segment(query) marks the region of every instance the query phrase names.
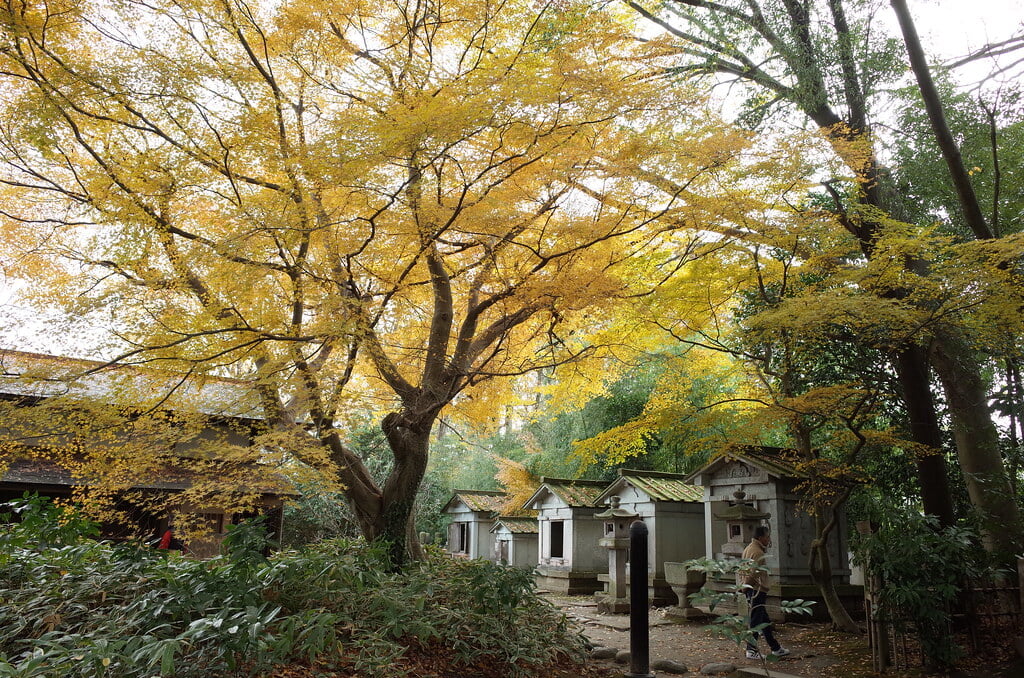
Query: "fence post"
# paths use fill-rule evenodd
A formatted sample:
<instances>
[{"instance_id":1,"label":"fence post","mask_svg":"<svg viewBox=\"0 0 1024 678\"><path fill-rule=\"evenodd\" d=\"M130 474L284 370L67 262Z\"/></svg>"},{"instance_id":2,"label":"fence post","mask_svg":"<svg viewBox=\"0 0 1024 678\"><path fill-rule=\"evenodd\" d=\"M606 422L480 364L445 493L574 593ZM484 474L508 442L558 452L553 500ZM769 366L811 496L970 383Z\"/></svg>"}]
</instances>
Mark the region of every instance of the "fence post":
<instances>
[{"instance_id":1,"label":"fence post","mask_svg":"<svg viewBox=\"0 0 1024 678\"><path fill-rule=\"evenodd\" d=\"M873 666L876 672L883 673L892 664L888 622L876 605L883 583L880 577L869 572L869 563L865 562L864 566L865 572L865 608L867 617L869 641L872 652ZM874 526L868 521L857 521L856 528L860 534L867 536L874 532Z\"/></svg>"},{"instance_id":2,"label":"fence post","mask_svg":"<svg viewBox=\"0 0 1024 678\"><path fill-rule=\"evenodd\" d=\"M631 672L624 678L655 678L649 671L649 634L648 601L648 529L646 524L639 520L631 523L630 530L630 664Z\"/></svg>"},{"instance_id":3,"label":"fence post","mask_svg":"<svg viewBox=\"0 0 1024 678\"><path fill-rule=\"evenodd\" d=\"M1024 556L1020 556L1017 561L1018 571L1018 577L1017 582L1019 597L1018 618L1018 623L1017 628L1020 628L1020 621L1024 621ZM1024 658L1024 636L1019 633L1015 643L1015 647L1019 656Z\"/></svg>"},{"instance_id":4,"label":"fence post","mask_svg":"<svg viewBox=\"0 0 1024 678\"><path fill-rule=\"evenodd\" d=\"M1022 619L1024 619L1024 556L1019 557L1017 562L1018 566L1018 587L1020 602L1019 610Z\"/></svg>"}]
</instances>

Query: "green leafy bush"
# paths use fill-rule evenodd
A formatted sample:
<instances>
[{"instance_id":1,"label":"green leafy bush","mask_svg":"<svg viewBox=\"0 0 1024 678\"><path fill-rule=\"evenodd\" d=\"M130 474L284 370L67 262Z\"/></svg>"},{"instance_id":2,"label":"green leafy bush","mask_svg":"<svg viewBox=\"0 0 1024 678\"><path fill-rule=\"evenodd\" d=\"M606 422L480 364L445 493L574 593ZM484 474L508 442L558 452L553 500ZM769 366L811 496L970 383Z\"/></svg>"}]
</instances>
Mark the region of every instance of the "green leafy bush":
<instances>
[{"instance_id":1,"label":"green leafy bush","mask_svg":"<svg viewBox=\"0 0 1024 678\"><path fill-rule=\"evenodd\" d=\"M97 677L255 675L283 662L308 661L381 677L404 676L403 659L411 646L441 654L455 667L498 666L511 678L535 675L547 664L570 655L582 661L585 643L560 612L536 596L530 574L481 562L454 561L436 552L403 573L388 573L386 553L361 541L323 541L306 550L263 556L265 541L259 526L247 525L231 531L224 556L199 562L172 552L106 544L87 539L88 525L64 514L61 534L43 545L31 537L39 522L0 526L3 566L0 570L0 677L67 676ZM57 517L43 504L22 510Z\"/></svg>"},{"instance_id":2,"label":"green leafy bush","mask_svg":"<svg viewBox=\"0 0 1024 678\"><path fill-rule=\"evenodd\" d=\"M908 509L892 509L884 514L878 528L873 534L860 537L855 546L856 562L864 566L867 573L880 577L882 584L876 603L879 613L900 629L913 629L918 634L923 652L929 664L937 668L951 668L963 654L963 649L951 640L952 613L958 597L968 579L985 577L986 571L977 533L972 529L959 526L941 527L936 519Z\"/></svg>"}]
</instances>

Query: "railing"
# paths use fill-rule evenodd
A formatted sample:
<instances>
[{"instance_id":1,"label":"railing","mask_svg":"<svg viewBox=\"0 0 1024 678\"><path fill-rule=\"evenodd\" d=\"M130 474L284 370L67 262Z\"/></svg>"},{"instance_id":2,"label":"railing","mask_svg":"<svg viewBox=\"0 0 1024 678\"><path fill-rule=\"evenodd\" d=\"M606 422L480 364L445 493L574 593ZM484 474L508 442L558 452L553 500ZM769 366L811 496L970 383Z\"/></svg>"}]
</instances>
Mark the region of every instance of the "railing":
<instances>
[{"instance_id":1,"label":"railing","mask_svg":"<svg viewBox=\"0 0 1024 678\"><path fill-rule=\"evenodd\" d=\"M969 582L955 604L947 610L949 622L946 631L951 643L957 643L968 656L999 656L1003 653L1008 655L1014 651L1014 644L1022 635L1022 592L1020 586L999 582ZM890 670L903 671L925 665L928 660L922 651L919 633L912 621L897 614L884 616L876 604L880 582L869 582L865 589L865 610L875 671L880 673ZM1019 562L1020 579L1024 579L1024 557Z\"/></svg>"}]
</instances>

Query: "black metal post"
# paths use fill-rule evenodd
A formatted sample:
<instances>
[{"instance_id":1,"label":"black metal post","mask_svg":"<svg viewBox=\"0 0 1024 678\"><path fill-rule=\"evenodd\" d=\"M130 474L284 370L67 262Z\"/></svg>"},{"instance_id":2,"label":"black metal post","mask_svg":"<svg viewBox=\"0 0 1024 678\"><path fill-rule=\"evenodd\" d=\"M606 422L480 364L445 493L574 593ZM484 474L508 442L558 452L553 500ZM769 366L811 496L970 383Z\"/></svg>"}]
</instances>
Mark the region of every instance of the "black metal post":
<instances>
[{"instance_id":1,"label":"black metal post","mask_svg":"<svg viewBox=\"0 0 1024 678\"><path fill-rule=\"evenodd\" d=\"M644 522L637 520L630 527L630 671L625 678L655 678L649 671L649 629L648 606L648 529Z\"/></svg>"}]
</instances>

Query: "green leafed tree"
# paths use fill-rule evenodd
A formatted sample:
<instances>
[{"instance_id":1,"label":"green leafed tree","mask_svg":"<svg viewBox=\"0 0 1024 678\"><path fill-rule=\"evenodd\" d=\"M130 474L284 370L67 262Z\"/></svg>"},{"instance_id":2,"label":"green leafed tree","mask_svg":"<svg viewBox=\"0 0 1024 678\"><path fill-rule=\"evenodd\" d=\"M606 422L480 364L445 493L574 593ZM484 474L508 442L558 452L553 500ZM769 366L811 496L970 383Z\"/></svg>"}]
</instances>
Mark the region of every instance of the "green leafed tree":
<instances>
[{"instance_id":1,"label":"green leafed tree","mask_svg":"<svg viewBox=\"0 0 1024 678\"><path fill-rule=\"evenodd\" d=\"M886 285L872 287L883 305L913 303L928 321L892 351L891 359L907 409L909 431L922 449L941 450L944 432L931 382L934 374L943 393L963 475L974 505L989 523L989 546L1010 553L1020 540L1021 530L994 526L1019 525L1019 510L1010 492L1001 456L997 429L987 404L988 384L984 377L985 352L965 313L940 314L942 300L903 285L905 281L932 278L928 285L946 286L930 261L920 259L914 247L889 248L881 245L893 228L893 220L914 222L921 212L899 190L883 160L883 147L874 127L879 103L887 103L885 88L913 62L921 91L926 90L919 41L887 37L876 19L878 11L892 11L866 0L672 0L660 3L629 2L632 8L664 30L658 41L678 56L672 72L736 81L748 88L743 119L755 125L766 121L772 111L796 110L812 122L846 170L824 184L831 197L836 226L856 238L863 261L898 266L907 275L884 278ZM918 458L919 484L925 509L949 525L954 514L941 456L930 454ZM972 239L992 240L991 226L958 188L957 207ZM996 270L1008 270L1020 254L1013 238L986 247L1004 250L1005 258L996 262ZM945 180L960 187L966 179L947 156ZM923 101L931 119L938 100L926 91ZM936 140L944 136L939 125L931 130ZM1015 299L1013 284L1003 288Z\"/></svg>"}]
</instances>

